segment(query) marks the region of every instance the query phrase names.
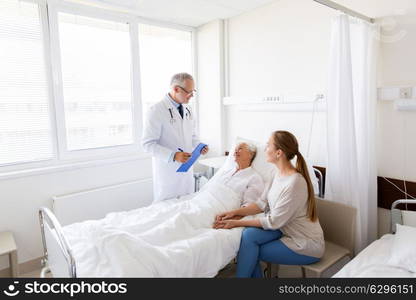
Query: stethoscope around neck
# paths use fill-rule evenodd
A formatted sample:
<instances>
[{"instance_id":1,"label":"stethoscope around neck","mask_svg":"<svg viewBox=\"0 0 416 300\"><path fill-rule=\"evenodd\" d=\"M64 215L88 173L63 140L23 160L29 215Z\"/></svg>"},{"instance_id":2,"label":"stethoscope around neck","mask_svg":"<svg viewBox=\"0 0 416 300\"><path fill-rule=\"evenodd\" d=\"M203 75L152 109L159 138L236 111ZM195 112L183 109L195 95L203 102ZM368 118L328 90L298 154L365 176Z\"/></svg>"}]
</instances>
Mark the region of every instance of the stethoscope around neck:
<instances>
[{"instance_id":1,"label":"stethoscope around neck","mask_svg":"<svg viewBox=\"0 0 416 300\"><path fill-rule=\"evenodd\" d=\"M177 121L176 120L173 113L173 109L172 108L168 108L170 115L171 119L170 117L170 123L173 124L173 123ZM190 111L189 108L186 107L185 110L186 110L185 115L186 119L188 120L192 119L192 116Z\"/></svg>"}]
</instances>

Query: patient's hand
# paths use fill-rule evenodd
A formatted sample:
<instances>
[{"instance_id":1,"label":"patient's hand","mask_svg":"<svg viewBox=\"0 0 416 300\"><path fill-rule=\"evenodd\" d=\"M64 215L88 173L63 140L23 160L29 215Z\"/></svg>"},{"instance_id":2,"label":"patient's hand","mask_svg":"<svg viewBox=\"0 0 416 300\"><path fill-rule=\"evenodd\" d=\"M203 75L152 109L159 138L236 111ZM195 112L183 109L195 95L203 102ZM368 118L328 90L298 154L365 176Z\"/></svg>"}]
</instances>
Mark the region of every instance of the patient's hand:
<instances>
[{"instance_id":1,"label":"patient's hand","mask_svg":"<svg viewBox=\"0 0 416 300\"><path fill-rule=\"evenodd\" d=\"M239 220L243 218L244 216L239 215L235 215L234 217L227 219L230 220Z\"/></svg>"},{"instance_id":2,"label":"patient's hand","mask_svg":"<svg viewBox=\"0 0 416 300\"><path fill-rule=\"evenodd\" d=\"M227 220L215 222L214 227L216 229L231 229L237 227L239 227L238 222L240 221L232 219L229 219Z\"/></svg>"},{"instance_id":3,"label":"patient's hand","mask_svg":"<svg viewBox=\"0 0 416 300\"><path fill-rule=\"evenodd\" d=\"M226 221L231 220L239 220L243 218L244 216L239 215L235 215L232 217L226 219L224 218L221 219L221 215L220 215L218 216L217 216L215 221L213 225L214 230L215 229L220 229L222 228L227 229L231 229L229 228L225 228L224 225ZM234 227L230 227L232 228Z\"/></svg>"}]
</instances>

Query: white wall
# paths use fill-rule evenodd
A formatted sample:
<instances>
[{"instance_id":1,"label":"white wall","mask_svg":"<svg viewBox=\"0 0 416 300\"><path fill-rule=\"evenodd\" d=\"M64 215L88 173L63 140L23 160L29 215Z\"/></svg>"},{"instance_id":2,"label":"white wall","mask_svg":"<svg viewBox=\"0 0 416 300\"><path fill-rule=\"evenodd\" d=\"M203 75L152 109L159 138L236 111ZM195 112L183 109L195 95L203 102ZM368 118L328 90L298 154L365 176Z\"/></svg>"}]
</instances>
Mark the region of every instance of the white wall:
<instances>
[{"instance_id":1,"label":"white wall","mask_svg":"<svg viewBox=\"0 0 416 300\"><path fill-rule=\"evenodd\" d=\"M51 197L55 195L61 195L124 182L148 178L152 176L152 165L150 157L144 159L100 166L96 167L82 168L73 170L18 178L6 180L0 180L1 201L0 220L0 231L12 231L15 237L18 249L18 255L19 263L25 262L42 256L43 252L38 215L38 209L42 206L46 206L51 208L52 202ZM1 257L0 264L0 270L8 267L8 261L7 257Z\"/></svg>"},{"instance_id":2,"label":"white wall","mask_svg":"<svg viewBox=\"0 0 416 300\"><path fill-rule=\"evenodd\" d=\"M401 17L390 17L381 19L379 22L384 23L386 28L382 30L382 53L381 51L382 60L380 84L384 86L389 86L412 85L416 85L416 61L414 58L416 42L416 16L403 16ZM416 1L414 5L416 9Z\"/></svg>"},{"instance_id":3,"label":"white wall","mask_svg":"<svg viewBox=\"0 0 416 300\"><path fill-rule=\"evenodd\" d=\"M399 112L393 109L393 102L379 102L378 107L377 146L378 152L379 166L378 175L400 179L404 178L410 181L416 181L416 112ZM382 43L381 52L381 69L379 77L379 86L416 86L416 60L413 59L416 46L416 17L403 16L401 17L388 17L381 21L392 26L382 31L382 36L389 38L394 42L386 42ZM390 231L391 218L389 210L385 209L379 208L379 236ZM413 4L416 9L416 3ZM416 94L412 96L416 98Z\"/></svg>"},{"instance_id":4,"label":"white wall","mask_svg":"<svg viewBox=\"0 0 416 300\"><path fill-rule=\"evenodd\" d=\"M222 62L223 56L223 49L222 45L223 35L223 21L216 20L198 28L197 33L197 46L198 62L197 68L198 72L197 84L198 92L199 130L201 141L208 144L210 148L209 156L220 155L223 151L223 110L222 106L223 88L223 66Z\"/></svg>"},{"instance_id":5,"label":"white wall","mask_svg":"<svg viewBox=\"0 0 416 300\"><path fill-rule=\"evenodd\" d=\"M379 175L400 179L405 178L410 181L416 181L416 112L399 112L394 109L392 102L379 102L378 109L378 141ZM388 24L395 25L387 30L383 30L382 35L386 41L382 43L381 54L381 63L380 86L416 86L416 59L414 59L416 44L416 17L403 16L401 17L387 18ZM391 39L393 42L386 42ZM412 96L416 99L416 94ZM414 5L416 9L416 1Z\"/></svg>"},{"instance_id":6,"label":"white wall","mask_svg":"<svg viewBox=\"0 0 416 300\"><path fill-rule=\"evenodd\" d=\"M331 25L331 17L335 15L334 11L307 0L281 0L229 20L230 96L274 96L283 93L290 93L310 95L310 101L314 101L314 95L319 92L324 92L326 88ZM274 111L256 112L239 111L238 106L227 106L227 145L230 146L234 137L240 135L259 140L266 141L272 131L282 129L289 130L297 136L300 143L300 151L306 155L308 146L312 116L312 112L278 112ZM311 149L309 155L312 162L318 165L326 165L326 122L324 113L317 113L312 131Z\"/></svg>"},{"instance_id":7,"label":"white wall","mask_svg":"<svg viewBox=\"0 0 416 300\"><path fill-rule=\"evenodd\" d=\"M325 91L327 82L331 19L338 12L309 0L280 0L229 20L230 96L271 96L284 92L298 91L304 94L313 94L318 91ZM379 175L416 181L416 120L416 112L395 112L392 102L378 103L378 121L377 144L379 160ZM379 86L403 85L416 86L416 61L414 57L416 42L416 18L403 16L399 18L386 18L383 24L380 64ZM311 122L311 113L269 112L253 112L241 111L235 106L227 106L226 111L227 145L229 146L233 138L238 135L265 140L272 130L285 129L293 132L299 139L301 151L306 154ZM325 166L326 149L325 126L325 113L318 113L313 130L310 157L314 164Z\"/></svg>"}]
</instances>

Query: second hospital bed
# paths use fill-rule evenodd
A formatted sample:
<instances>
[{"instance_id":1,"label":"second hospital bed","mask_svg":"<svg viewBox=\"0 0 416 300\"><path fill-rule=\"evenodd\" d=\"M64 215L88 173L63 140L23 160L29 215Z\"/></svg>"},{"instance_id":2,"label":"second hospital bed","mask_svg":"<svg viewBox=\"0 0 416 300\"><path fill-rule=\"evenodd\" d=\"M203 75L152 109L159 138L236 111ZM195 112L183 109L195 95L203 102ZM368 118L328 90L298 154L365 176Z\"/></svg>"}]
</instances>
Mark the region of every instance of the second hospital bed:
<instances>
[{"instance_id":1,"label":"second hospital bed","mask_svg":"<svg viewBox=\"0 0 416 300\"><path fill-rule=\"evenodd\" d=\"M392 204L391 213L391 233L386 234L373 242L359 253L337 273L333 277L341 278L364 277L416 277L416 251L414 247L416 238L416 212L396 209L399 204L416 204L416 200L406 199L396 201ZM408 226L407 233L397 232L396 234L397 226L404 225ZM413 229L413 235L411 232Z\"/></svg>"}]
</instances>

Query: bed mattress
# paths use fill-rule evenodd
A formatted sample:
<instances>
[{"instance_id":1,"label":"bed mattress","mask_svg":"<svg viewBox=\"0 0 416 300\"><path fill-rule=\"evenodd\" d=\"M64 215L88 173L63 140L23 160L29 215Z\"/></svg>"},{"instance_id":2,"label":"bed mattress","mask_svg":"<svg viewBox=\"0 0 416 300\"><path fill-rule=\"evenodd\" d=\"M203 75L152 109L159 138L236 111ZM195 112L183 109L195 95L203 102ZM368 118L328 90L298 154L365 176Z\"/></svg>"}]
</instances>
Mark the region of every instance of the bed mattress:
<instances>
[{"instance_id":1,"label":"bed mattress","mask_svg":"<svg viewBox=\"0 0 416 300\"><path fill-rule=\"evenodd\" d=\"M386 263L390 256L390 251L393 243L394 235L390 234L387 234L375 241L363 250L352 260L347 264L337 273L333 277L349 278L354 277L366 277L370 278L381 277L416 277L416 274L406 270L404 265L403 268L396 266L391 266Z\"/></svg>"}]
</instances>

